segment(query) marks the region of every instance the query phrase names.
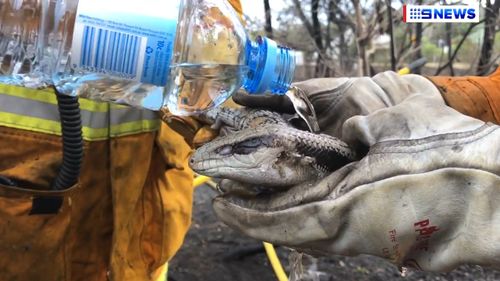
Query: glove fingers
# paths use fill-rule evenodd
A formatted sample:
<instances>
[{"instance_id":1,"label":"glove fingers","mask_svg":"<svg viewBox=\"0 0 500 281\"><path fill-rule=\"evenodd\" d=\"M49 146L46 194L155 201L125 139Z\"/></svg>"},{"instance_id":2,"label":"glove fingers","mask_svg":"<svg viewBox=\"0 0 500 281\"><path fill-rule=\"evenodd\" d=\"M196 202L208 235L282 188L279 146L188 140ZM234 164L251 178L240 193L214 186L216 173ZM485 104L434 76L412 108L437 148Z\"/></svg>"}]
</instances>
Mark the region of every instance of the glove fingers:
<instances>
[{"instance_id":1,"label":"glove fingers","mask_svg":"<svg viewBox=\"0 0 500 281\"><path fill-rule=\"evenodd\" d=\"M349 78L338 78L334 79L328 78L317 78L295 83L293 85L304 91L310 99L314 107L321 107L326 105L333 100L331 96L337 96L336 92L340 92L345 89L348 85ZM263 95L251 95L243 91L239 91L233 95L233 101L244 106L258 108L264 108L284 113L295 113L294 107L289 98L284 95L273 95L269 94Z\"/></svg>"},{"instance_id":2,"label":"glove fingers","mask_svg":"<svg viewBox=\"0 0 500 281\"><path fill-rule=\"evenodd\" d=\"M218 185L218 189L224 194L241 197L254 197L258 195L261 191L261 190L262 189L257 186L252 185L245 183L243 183L228 179L222 179Z\"/></svg>"},{"instance_id":3,"label":"glove fingers","mask_svg":"<svg viewBox=\"0 0 500 281\"><path fill-rule=\"evenodd\" d=\"M272 95L268 94L262 95L251 95L242 91L239 91L233 95L233 101L241 105L254 108L262 108L283 113L287 113L291 114L295 113L294 107L290 100L286 96L282 95Z\"/></svg>"},{"instance_id":4,"label":"glove fingers","mask_svg":"<svg viewBox=\"0 0 500 281\"><path fill-rule=\"evenodd\" d=\"M315 182L311 181L297 185L285 191L278 188L274 190L269 188L261 188L244 183L228 180L221 182L221 191L226 193L221 197L225 200L238 204L242 207L257 210L277 211L316 201L322 200L326 197L332 195L337 184L341 181L351 172L354 167L355 163L351 163L323 179ZM256 196L249 198L241 198L240 194L244 189L247 192L253 192Z\"/></svg>"},{"instance_id":5,"label":"glove fingers","mask_svg":"<svg viewBox=\"0 0 500 281\"><path fill-rule=\"evenodd\" d=\"M390 104L390 99L388 99L382 89L371 79L366 77L361 78L315 79L309 81L303 85L298 83L297 87L305 90L308 94L309 99L314 106L320 127L324 134L325 133L342 139L342 124L348 119L356 115L366 115L378 109L386 107Z\"/></svg>"},{"instance_id":6,"label":"glove fingers","mask_svg":"<svg viewBox=\"0 0 500 281\"><path fill-rule=\"evenodd\" d=\"M411 74L403 76L391 71L387 71L375 75L372 79L386 94L389 99L391 104L394 105L398 104L414 93L420 93L429 96L441 98L441 94L431 81L419 75Z\"/></svg>"},{"instance_id":7,"label":"glove fingers","mask_svg":"<svg viewBox=\"0 0 500 281\"><path fill-rule=\"evenodd\" d=\"M367 116L355 116L346 121L343 126L343 136L345 141L355 147L359 142L367 146L371 146L379 142L393 140L404 140L425 138L434 135L438 132L442 134L461 132L475 129L485 124L483 122L461 114L450 108L445 106L435 97L418 94L414 94L399 104L391 107L379 110Z\"/></svg>"},{"instance_id":8,"label":"glove fingers","mask_svg":"<svg viewBox=\"0 0 500 281\"><path fill-rule=\"evenodd\" d=\"M236 229L253 238L260 240L283 245L293 246L295 241L297 246L306 239L303 238L299 240L297 236L305 236L304 232L310 231L314 234L317 227L312 227L306 223L309 216L315 220L314 213L310 211L312 206L303 207L298 209L288 209L281 211L275 211L273 212L256 210L242 207L239 205L217 197L213 202L214 210L219 219L231 227ZM318 238L313 235L309 235L306 240L314 240ZM324 239L328 237L322 237L320 239Z\"/></svg>"},{"instance_id":9,"label":"glove fingers","mask_svg":"<svg viewBox=\"0 0 500 281\"><path fill-rule=\"evenodd\" d=\"M314 236L325 231L318 230L322 224L316 220L323 216L317 214L319 206L325 199L334 196L336 188L354 168L354 164L350 164L334 173L316 184L304 184L296 186L287 191L253 197L246 197L236 194L230 194L215 198L213 202L213 207L216 214L223 222L237 229L254 238L266 241L293 246L290 241L301 242L315 240ZM233 189L237 189L246 188L242 184L237 188L233 186L238 183L232 182Z\"/></svg>"}]
</instances>

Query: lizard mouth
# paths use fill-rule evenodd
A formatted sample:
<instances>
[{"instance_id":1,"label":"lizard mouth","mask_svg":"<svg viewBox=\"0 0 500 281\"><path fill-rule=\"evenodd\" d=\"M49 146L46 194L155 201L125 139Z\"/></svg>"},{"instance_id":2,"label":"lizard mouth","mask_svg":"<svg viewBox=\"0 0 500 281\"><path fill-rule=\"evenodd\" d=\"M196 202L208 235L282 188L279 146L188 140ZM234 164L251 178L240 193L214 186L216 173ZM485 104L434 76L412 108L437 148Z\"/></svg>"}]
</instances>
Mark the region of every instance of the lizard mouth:
<instances>
[{"instance_id":1,"label":"lizard mouth","mask_svg":"<svg viewBox=\"0 0 500 281\"><path fill-rule=\"evenodd\" d=\"M208 175L214 177L218 177L223 172L222 168L224 168L225 173L237 172L242 169L249 169L258 168L260 163L246 161L238 161L238 154L232 157L231 167L227 167L226 161L222 160L219 158L207 158L202 161L198 161L192 157L189 164L192 169L196 172L200 174Z\"/></svg>"}]
</instances>

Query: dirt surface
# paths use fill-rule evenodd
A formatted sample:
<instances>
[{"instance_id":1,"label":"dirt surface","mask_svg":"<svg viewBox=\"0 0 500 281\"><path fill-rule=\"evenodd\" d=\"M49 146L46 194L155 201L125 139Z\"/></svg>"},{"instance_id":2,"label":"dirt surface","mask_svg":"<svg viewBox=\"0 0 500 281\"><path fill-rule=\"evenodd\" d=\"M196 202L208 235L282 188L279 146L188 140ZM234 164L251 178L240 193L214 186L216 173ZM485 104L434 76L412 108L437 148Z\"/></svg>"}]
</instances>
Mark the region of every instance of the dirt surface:
<instances>
[{"instance_id":1,"label":"dirt surface","mask_svg":"<svg viewBox=\"0 0 500 281\"><path fill-rule=\"evenodd\" d=\"M213 281L251 281L255 280L264 281L272 281L277 280L268 261L262 246L260 242L246 237L232 230L217 220L211 208L211 200L216 194L207 186L202 186L196 190L195 195L194 216L192 226L186 238L185 243L170 265L169 274L169 281L192 281L196 280ZM449 273L442 274L411 271L404 278L395 266L381 259L369 256L347 257L334 256L314 259L309 257L303 257L304 273L302 280L327 281L339 280L346 281L376 281L401 280L405 281L456 280L473 281L492 280L500 280L500 271L474 266L463 266ZM277 250L284 267L289 273L288 262L289 250L281 247Z\"/></svg>"}]
</instances>

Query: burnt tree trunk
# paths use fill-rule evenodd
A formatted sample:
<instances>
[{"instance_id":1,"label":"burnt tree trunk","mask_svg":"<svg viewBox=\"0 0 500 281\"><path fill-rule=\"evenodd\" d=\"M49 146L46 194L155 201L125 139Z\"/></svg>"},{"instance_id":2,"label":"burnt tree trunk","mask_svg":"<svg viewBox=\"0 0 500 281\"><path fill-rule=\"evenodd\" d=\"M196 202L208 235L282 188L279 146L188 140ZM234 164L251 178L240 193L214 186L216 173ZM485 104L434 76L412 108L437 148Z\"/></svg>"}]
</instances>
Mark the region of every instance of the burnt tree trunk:
<instances>
[{"instance_id":1,"label":"burnt tree trunk","mask_svg":"<svg viewBox=\"0 0 500 281\"><path fill-rule=\"evenodd\" d=\"M413 57L413 60L417 60L421 58L422 56L421 47L423 28L422 23L416 23L415 26L415 35L413 47L416 50ZM419 68L414 70L414 73L419 74L421 74L421 69ZM418 5L423 5L423 0L419 0L417 1Z\"/></svg>"},{"instance_id":2,"label":"burnt tree trunk","mask_svg":"<svg viewBox=\"0 0 500 281\"><path fill-rule=\"evenodd\" d=\"M355 30L355 24L351 20L340 7L340 0L329 0L328 7L328 19L337 27L338 35L338 42L339 54L338 59L340 68L342 72L347 73L351 72L353 66L352 61L349 60L348 40L346 38L346 32L350 29Z\"/></svg>"},{"instance_id":3,"label":"burnt tree trunk","mask_svg":"<svg viewBox=\"0 0 500 281\"><path fill-rule=\"evenodd\" d=\"M397 64L401 64L403 60L408 52L412 47L412 41L414 28L410 25L405 26L405 34L399 45L397 56Z\"/></svg>"},{"instance_id":4,"label":"burnt tree trunk","mask_svg":"<svg viewBox=\"0 0 500 281\"><path fill-rule=\"evenodd\" d=\"M366 49L367 39L367 35L365 32L365 23L364 25L360 1L358 0L351 0L354 7L356 24L355 33L356 31L356 43L358 54L358 60L359 76L368 76L370 72L367 52Z\"/></svg>"},{"instance_id":5,"label":"burnt tree trunk","mask_svg":"<svg viewBox=\"0 0 500 281\"><path fill-rule=\"evenodd\" d=\"M323 76L325 75L325 65L322 59L322 54L324 51L323 41L322 38L321 25L319 21L318 15L319 9L319 0L311 0L311 11L312 29L313 33L312 36L318 49L318 56L316 62L315 75L318 76L318 75Z\"/></svg>"},{"instance_id":6,"label":"burnt tree trunk","mask_svg":"<svg viewBox=\"0 0 500 281\"><path fill-rule=\"evenodd\" d=\"M269 38L273 38L272 18L272 17L269 0L264 0L265 18L265 32L267 37Z\"/></svg>"},{"instance_id":7,"label":"burnt tree trunk","mask_svg":"<svg viewBox=\"0 0 500 281\"><path fill-rule=\"evenodd\" d=\"M314 43L314 46L318 55L316 63L317 62L315 70L316 74L321 76L330 75L330 72L334 69L330 69L328 65L329 58L325 50L324 44L322 38L321 26L318 18L319 0L311 0L311 10L312 24L308 19L302 9L300 0L292 0L293 2L298 16L304 25Z\"/></svg>"},{"instance_id":8,"label":"burnt tree trunk","mask_svg":"<svg viewBox=\"0 0 500 281\"><path fill-rule=\"evenodd\" d=\"M453 53L449 52L448 58L449 58L447 63L442 66L439 67L434 75L436 76L440 74L443 70L450 66L450 65L454 60L463 44L474 28L478 25L482 24L485 20L485 19L482 20L476 23L471 23L454 50L453 49Z\"/></svg>"},{"instance_id":9,"label":"burnt tree trunk","mask_svg":"<svg viewBox=\"0 0 500 281\"><path fill-rule=\"evenodd\" d=\"M495 38L497 17L499 16L500 0L495 0L493 5L490 0L486 1L485 17L483 42L482 46L479 60L476 73L479 75L486 75L491 67L491 63L490 62L492 55Z\"/></svg>"},{"instance_id":10,"label":"burnt tree trunk","mask_svg":"<svg viewBox=\"0 0 500 281\"><path fill-rule=\"evenodd\" d=\"M390 50L391 66L391 70L394 71L396 70L396 59L394 41L393 22L392 11L391 0L385 0L386 2L387 10L388 30L390 37Z\"/></svg>"},{"instance_id":11,"label":"burnt tree trunk","mask_svg":"<svg viewBox=\"0 0 500 281\"><path fill-rule=\"evenodd\" d=\"M453 65L452 50L452 28L451 23L445 23L446 39L446 43L448 47L448 54L449 68L450 74L451 76L455 76Z\"/></svg>"}]
</instances>

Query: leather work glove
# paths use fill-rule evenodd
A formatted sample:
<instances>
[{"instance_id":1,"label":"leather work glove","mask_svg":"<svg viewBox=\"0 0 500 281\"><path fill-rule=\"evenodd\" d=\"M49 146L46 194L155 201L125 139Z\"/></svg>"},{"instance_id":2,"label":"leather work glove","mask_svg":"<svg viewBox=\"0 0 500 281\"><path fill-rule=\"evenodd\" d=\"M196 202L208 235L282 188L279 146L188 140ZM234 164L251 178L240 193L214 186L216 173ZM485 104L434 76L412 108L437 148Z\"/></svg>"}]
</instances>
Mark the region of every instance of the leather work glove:
<instances>
[{"instance_id":1,"label":"leather work glove","mask_svg":"<svg viewBox=\"0 0 500 281\"><path fill-rule=\"evenodd\" d=\"M415 75L399 76L390 71L370 78L315 79L295 85L307 92L315 108L322 131L337 137L363 152L362 158L335 171L324 178L294 186L285 191L250 196L230 191L250 188L251 182L223 181L221 189L229 192L213 200L213 207L218 217L228 225L254 238L297 249L310 254L329 255L351 255L368 254L386 258L397 265L432 271L446 271L465 263L500 267L500 127L464 115L447 106L436 88L425 78ZM278 98L264 100L269 108L291 109ZM263 107L258 99L240 96L234 99L247 105Z\"/></svg>"}]
</instances>

